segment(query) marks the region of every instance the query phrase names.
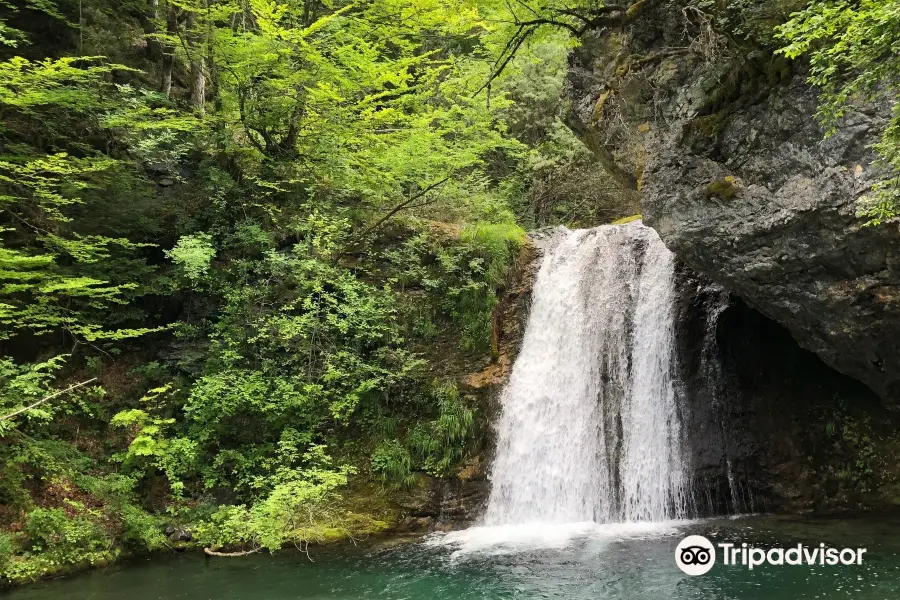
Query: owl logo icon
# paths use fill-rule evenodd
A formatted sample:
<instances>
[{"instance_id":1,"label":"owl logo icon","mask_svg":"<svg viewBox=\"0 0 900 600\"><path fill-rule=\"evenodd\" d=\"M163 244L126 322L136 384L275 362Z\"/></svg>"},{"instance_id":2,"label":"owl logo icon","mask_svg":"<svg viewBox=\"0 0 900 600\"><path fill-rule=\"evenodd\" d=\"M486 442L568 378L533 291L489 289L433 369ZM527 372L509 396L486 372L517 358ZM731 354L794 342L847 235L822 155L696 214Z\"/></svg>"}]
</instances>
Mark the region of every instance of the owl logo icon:
<instances>
[{"instance_id":1,"label":"owl logo icon","mask_svg":"<svg viewBox=\"0 0 900 600\"><path fill-rule=\"evenodd\" d=\"M706 537L694 535L685 538L678 545L675 551L675 557L677 566L686 574L692 576L697 576L705 574L712 568L715 563L715 550L713 545Z\"/></svg>"}]
</instances>

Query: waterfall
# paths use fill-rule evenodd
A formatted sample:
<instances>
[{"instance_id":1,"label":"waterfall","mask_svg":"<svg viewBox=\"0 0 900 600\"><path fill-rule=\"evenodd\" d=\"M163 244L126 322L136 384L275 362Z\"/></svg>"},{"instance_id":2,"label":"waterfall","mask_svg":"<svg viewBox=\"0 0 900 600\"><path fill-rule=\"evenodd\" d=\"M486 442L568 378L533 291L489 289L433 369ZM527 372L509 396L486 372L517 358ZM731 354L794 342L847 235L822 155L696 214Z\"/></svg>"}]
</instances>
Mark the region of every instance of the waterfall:
<instances>
[{"instance_id":1,"label":"waterfall","mask_svg":"<svg viewBox=\"0 0 900 600\"><path fill-rule=\"evenodd\" d=\"M502 398L502 412L498 425L498 446L491 477L493 485L485 516L485 525L547 522L551 523L598 522L652 522L686 517L689 488L679 411L676 354L674 348L674 258L652 229L635 222L625 225L573 231L545 255L534 287L532 308L521 350Z\"/></svg>"}]
</instances>

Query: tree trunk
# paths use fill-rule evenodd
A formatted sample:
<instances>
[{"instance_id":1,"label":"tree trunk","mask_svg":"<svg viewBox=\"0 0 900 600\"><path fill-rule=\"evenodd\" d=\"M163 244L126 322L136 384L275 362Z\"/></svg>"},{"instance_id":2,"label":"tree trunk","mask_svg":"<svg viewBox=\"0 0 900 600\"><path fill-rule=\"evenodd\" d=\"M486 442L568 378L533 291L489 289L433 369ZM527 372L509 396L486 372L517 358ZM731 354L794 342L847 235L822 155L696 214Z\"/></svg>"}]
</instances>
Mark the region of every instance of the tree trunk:
<instances>
[{"instance_id":1,"label":"tree trunk","mask_svg":"<svg viewBox=\"0 0 900 600\"><path fill-rule=\"evenodd\" d=\"M149 9L146 15L140 19L144 31L147 36L147 55L150 60L155 61L161 61L163 54L162 46L159 40L153 36L157 33L156 24L159 14L159 0L149 0Z\"/></svg>"},{"instance_id":2,"label":"tree trunk","mask_svg":"<svg viewBox=\"0 0 900 600\"><path fill-rule=\"evenodd\" d=\"M167 97L171 95L172 82L175 60L175 46L168 38L163 45L162 69L160 85L160 91ZM166 11L166 32L168 36L176 36L178 24L177 19L177 9L171 6L167 6Z\"/></svg>"},{"instance_id":3,"label":"tree trunk","mask_svg":"<svg viewBox=\"0 0 900 600\"><path fill-rule=\"evenodd\" d=\"M191 98L191 102L199 114L203 114L205 110L206 79L205 72L205 62L203 56L197 56L191 63L191 77L192 81Z\"/></svg>"},{"instance_id":4,"label":"tree trunk","mask_svg":"<svg viewBox=\"0 0 900 600\"><path fill-rule=\"evenodd\" d=\"M191 82L191 103L197 112L202 115L205 110L206 84L206 63L204 54L206 49L203 43L203 34L197 31L196 13L190 12L187 21L188 38L190 42L190 48L191 56L190 60Z\"/></svg>"}]
</instances>

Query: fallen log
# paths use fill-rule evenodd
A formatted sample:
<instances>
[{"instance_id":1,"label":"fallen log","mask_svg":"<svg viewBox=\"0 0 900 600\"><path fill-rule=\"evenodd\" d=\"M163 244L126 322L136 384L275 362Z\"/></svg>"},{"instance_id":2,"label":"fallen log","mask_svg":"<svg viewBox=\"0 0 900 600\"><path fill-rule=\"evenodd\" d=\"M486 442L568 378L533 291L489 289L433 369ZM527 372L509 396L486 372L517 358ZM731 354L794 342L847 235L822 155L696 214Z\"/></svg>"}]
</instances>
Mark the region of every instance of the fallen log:
<instances>
[{"instance_id":1,"label":"fallen log","mask_svg":"<svg viewBox=\"0 0 900 600\"><path fill-rule=\"evenodd\" d=\"M261 550L261 548L257 548L250 550L246 551L230 552L222 552L214 551L209 548L204 547L204 553L210 556L221 557L237 557L249 555L257 552Z\"/></svg>"}]
</instances>

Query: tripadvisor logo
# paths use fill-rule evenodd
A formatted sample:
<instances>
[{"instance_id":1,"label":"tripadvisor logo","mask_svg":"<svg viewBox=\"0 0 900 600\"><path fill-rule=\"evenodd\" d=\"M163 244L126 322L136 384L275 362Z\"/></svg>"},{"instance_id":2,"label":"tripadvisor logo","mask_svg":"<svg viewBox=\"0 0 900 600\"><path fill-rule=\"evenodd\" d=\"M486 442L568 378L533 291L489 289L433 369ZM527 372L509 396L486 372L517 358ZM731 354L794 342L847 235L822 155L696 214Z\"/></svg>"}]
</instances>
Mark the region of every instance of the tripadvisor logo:
<instances>
[{"instance_id":1,"label":"tripadvisor logo","mask_svg":"<svg viewBox=\"0 0 900 600\"><path fill-rule=\"evenodd\" d=\"M743 566L751 570L764 564L775 565L818 565L822 566L851 565L862 565L865 548L848 548L840 549L827 547L822 543L812 547L801 544L788 548L771 548L767 550L746 544L721 543L717 545L721 553L721 563L726 566ZM685 573L692 576L702 575L708 572L716 562L716 549L708 539L702 536L693 535L685 538L678 545L675 551L676 565Z\"/></svg>"},{"instance_id":2,"label":"tripadvisor logo","mask_svg":"<svg viewBox=\"0 0 900 600\"><path fill-rule=\"evenodd\" d=\"M712 543L706 537L694 535L687 537L680 542L676 549L676 563L681 570L687 574L693 576L703 575L709 571L715 563L716 559L716 554Z\"/></svg>"}]
</instances>

